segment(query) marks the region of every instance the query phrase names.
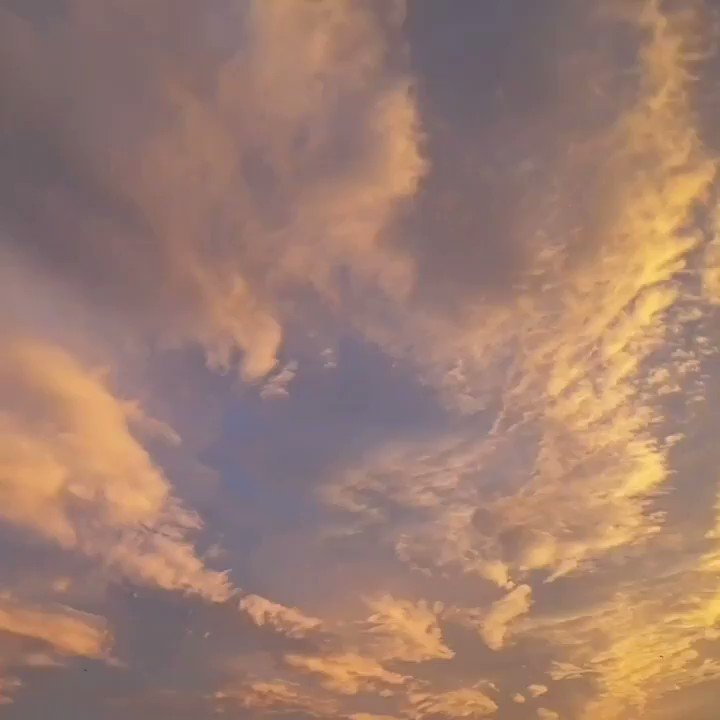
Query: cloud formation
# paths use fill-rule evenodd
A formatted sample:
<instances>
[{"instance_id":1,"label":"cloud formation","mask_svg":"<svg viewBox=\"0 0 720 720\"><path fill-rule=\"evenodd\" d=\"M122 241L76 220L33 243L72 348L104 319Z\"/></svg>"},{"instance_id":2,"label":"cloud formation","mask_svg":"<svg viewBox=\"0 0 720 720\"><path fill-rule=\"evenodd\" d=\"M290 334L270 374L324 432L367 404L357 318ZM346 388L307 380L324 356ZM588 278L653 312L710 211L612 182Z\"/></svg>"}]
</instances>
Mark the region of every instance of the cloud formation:
<instances>
[{"instance_id":1,"label":"cloud formation","mask_svg":"<svg viewBox=\"0 0 720 720\"><path fill-rule=\"evenodd\" d=\"M42 607L4 592L0 597L0 666L4 674L0 679L0 705L8 705L14 702L14 696L23 686L22 680L14 674L6 674L7 669L19 674L28 669L37 668L49 668L62 666L66 658L79 657L111 661L110 651L113 639L104 618L78 611L66 606Z\"/></svg>"},{"instance_id":2,"label":"cloud formation","mask_svg":"<svg viewBox=\"0 0 720 720\"><path fill-rule=\"evenodd\" d=\"M103 657L108 649L111 638L103 620L95 616L75 611L69 608L60 608L52 610L28 606L11 597L1 597L0 602L0 632L42 643L52 651L62 656L82 656L90 658Z\"/></svg>"},{"instance_id":3,"label":"cloud formation","mask_svg":"<svg viewBox=\"0 0 720 720\"><path fill-rule=\"evenodd\" d=\"M517 618L521 617L529 611L532 604L531 596L532 592L531 587L527 585L519 585L504 596L493 603L486 613L482 614L478 620L479 624L478 630L488 646L495 651L503 647L512 624ZM464 614L471 622L475 614L471 611Z\"/></svg>"},{"instance_id":4,"label":"cloud formation","mask_svg":"<svg viewBox=\"0 0 720 720\"><path fill-rule=\"evenodd\" d=\"M438 624L436 611L424 601L416 603L396 599L389 595L384 595L377 598L368 600L368 605L372 612L367 621L370 628L370 632L377 641L374 645L374 650L382 660L402 660L410 662L421 662L433 659L451 659L455 653L443 642L441 629Z\"/></svg>"},{"instance_id":5,"label":"cloud formation","mask_svg":"<svg viewBox=\"0 0 720 720\"><path fill-rule=\"evenodd\" d=\"M535 715L546 720L691 716L719 686L720 516L715 397L720 387L717 121L717 13L708 1L435 3L374 0L63 1L8 1L0 12L0 151L0 559L0 703L18 720L49 706L67 716L195 718L213 714L366 720L424 720ZM265 587L268 597L239 590Z\"/></svg>"},{"instance_id":6,"label":"cloud formation","mask_svg":"<svg viewBox=\"0 0 720 720\"><path fill-rule=\"evenodd\" d=\"M456 717L484 717L494 714L498 706L485 692L477 688L469 687L443 692L430 694L422 693L409 694L410 700L413 706L412 717L421 718L434 715L451 718Z\"/></svg>"},{"instance_id":7,"label":"cloud formation","mask_svg":"<svg viewBox=\"0 0 720 720\"><path fill-rule=\"evenodd\" d=\"M77 551L106 563L131 579L163 588L197 592L214 600L226 599L230 589L225 575L206 569L187 539L188 532L199 527L199 519L173 500L169 483L136 436L137 428L157 428L146 421L140 408L113 395L101 374L87 369L61 348L28 338L8 336L0 356L0 386L5 402L0 418L2 437L0 441L2 516L8 522L70 551Z\"/></svg>"},{"instance_id":8,"label":"cloud formation","mask_svg":"<svg viewBox=\"0 0 720 720\"><path fill-rule=\"evenodd\" d=\"M537 709L537 715L540 720L560 720L560 715L556 712L542 707Z\"/></svg>"},{"instance_id":9,"label":"cloud formation","mask_svg":"<svg viewBox=\"0 0 720 720\"><path fill-rule=\"evenodd\" d=\"M221 691L216 692L214 698L222 706L237 704L246 710L269 714L304 713L316 717L326 716L337 712L337 706L332 701L307 694L295 683L289 683L279 680L263 681L255 680L238 687L229 687Z\"/></svg>"},{"instance_id":10,"label":"cloud formation","mask_svg":"<svg viewBox=\"0 0 720 720\"><path fill-rule=\"evenodd\" d=\"M285 655L285 660L288 665L303 672L320 676L320 683L326 689L345 695L354 695L360 692L384 689L390 686L400 685L405 682L405 677L397 673L389 671L374 659L361 656L355 653L343 653L323 656L314 656L291 654Z\"/></svg>"},{"instance_id":11,"label":"cloud formation","mask_svg":"<svg viewBox=\"0 0 720 720\"><path fill-rule=\"evenodd\" d=\"M209 366L225 371L239 363L243 378L256 380L276 368L283 332L282 294L295 287L315 290L332 300L340 291L334 275L345 270L393 292L411 281L405 260L383 245L381 235L399 203L413 194L423 173L417 116L407 77L387 59L403 10L399 2L369 7L347 0L330 5L252 2L247 8L231 3L209 10L184 4L168 27L165 2L152 9L140 4L95 6L72 0L53 24L36 23L10 9L3 10L3 47L12 64L25 67L23 80L8 74L3 78L5 93L11 100L3 117L5 145L43 136L58 167L46 175L11 152L7 171L21 174L7 201L11 241L80 289L87 300L125 319L127 328L170 344L194 343L204 348ZM110 79L123 72L128 44L136 48L137 73L127 74L120 94ZM173 31L194 27L192 48L179 41ZM32 218L26 215L34 193L44 195ZM61 87L72 96L72 108L64 108ZM48 127L47 119L58 112L63 120ZM71 154L75 165L68 168L63 160ZM56 243L58 228L68 239Z\"/></svg>"},{"instance_id":12,"label":"cloud formation","mask_svg":"<svg viewBox=\"0 0 720 720\"><path fill-rule=\"evenodd\" d=\"M248 614L255 624L259 626L267 625L291 638L302 638L310 632L319 628L322 621L317 618L309 617L296 608L284 606L257 595L251 594L240 599L239 608Z\"/></svg>"}]
</instances>

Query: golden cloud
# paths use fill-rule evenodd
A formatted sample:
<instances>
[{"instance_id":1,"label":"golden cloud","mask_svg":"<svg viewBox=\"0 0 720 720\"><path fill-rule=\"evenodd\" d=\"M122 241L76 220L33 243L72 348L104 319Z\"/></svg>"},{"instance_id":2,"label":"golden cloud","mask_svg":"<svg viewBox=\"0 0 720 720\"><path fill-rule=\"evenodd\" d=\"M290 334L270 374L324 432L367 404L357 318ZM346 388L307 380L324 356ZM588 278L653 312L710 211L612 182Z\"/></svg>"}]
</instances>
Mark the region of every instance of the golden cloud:
<instances>
[{"instance_id":1,"label":"golden cloud","mask_svg":"<svg viewBox=\"0 0 720 720\"><path fill-rule=\"evenodd\" d=\"M560 720L560 715L556 712L542 707L537 709L537 715L540 720Z\"/></svg>"},{"instance_id":2,"label":"golden cloud","mask_svg":"<svg viewBox=\"0 0 720 720\"><path fill-rule=\"evenodd\" d=\"M427 602L421 600L417 603L396 599L389 595L383 595L366 601L372 612L367 621L374 639L373 652L380 660L402 660L408 662L421 662L433 659L451 659L455 654L443 641L441 629L438 624L436 609L429 606Z\"/></svg>"},{"instance_id":3,"label":"golden cloud","mask_svg":"<svg viewBox=\"0 0 720 720\"><path fill-rule=\"evenodd\" d=\"M277 714L295 713L300 712L319 717L337 713L337 705L332 701L326 698L321 698L307 693L296 683L287 682L280 680L272 680L266 681L254 680L237 687L230 686L214 694L215 700L223 704L234 703L245 709L264 713Z\"/></svg>"},{"instance_id":4,"label":"golden cloud","mask_svg":"<svg viewBox=\"0 0 720 720\"><path fill-rule=\"evenodd\" d=\"M59 655L97 658L105 656L111 640L111 636L102 618L73 610L62 606L56 609L45 609L26 605L11 597L0 597L0 632L31 640L39 641Z\"/></svg>"},{"instance_id":5,"label":"golden cloud","mask_svg":"<svg viewBox=\"0 0 720 720\"><path fill-rule=\"evenodd\" d=\"M303 638L310 632L317 629L321 626L321 620L306 615L296 608L288 607L271 601L258 595L251 594L243 597L239 604L239 608L248 614L255 624L259 626L269 626L291 638Z\"/></svg>"},{"instance_id":6,"label":"golden cloud","mask_svg":"<svg viewBox=\"0 0 720 720\"><path fill-rule=\"evenodd\" d=\"M350 652L323 656L316 656L292 654L285 655L285 660L288 665L303 672L318 675L322 686L327 689L345 695L354 695L360 692L375 690L384 686L402 685L405 681L405 677L397 673L386 670L381 664L372 658L364 657L355 653Z\"/></svg>"},{"instance_id":7,"label":"golden cloud","mask_svg":"<svg viewBox=\"0 0 720 720\"><path fill-rule=\"evenodd\" d=\"M413 708L411 716L417 718L422 718L426 716L441 716L451 718L461 717L466 718L486 717L495 713L498 708L497 704L480 689L472 687L430 694L424 693L410 693L409 698Z\"/></svg>"},{"instance_id":8,"label":"golden cloud","mask_svg":"<svg viewBox=\"0 0 720 720\"><path fill-rule=\"evenodd\" d=\"M532 605L532 588L528 585L519 585L502 597L494 602L486 611L479 610L457 609L451 613L454 617L476 629L490 648L494 650L500 650L505 644L507 637L511 632L514 621L528 613Z\"/></svg>"},{"instance_id":9,"label":"golden cloud","mask_svg":"<svg viewBox=\"0 0 720 720\"><path fill-rule=\"evenodd\" d=\"M257 0L244 7L232 5L206 12L187 6L181 15L197 29L193 48L175 45L162 10L135 3L121 8L72 0L61 21L40 29L8 9L3 11L1 42L14 66L25 68L21 83L7 82L15 114L2 117L7 132L18 136L57 111L63 118L49 132L60 149L71 145L86 169L72 187L34 176L32 167L17 168L29 182L15 184L22 207L26 188L46 198L36 206L36 220L15 222L8 240L24 253L28 231L52 269L97 306L124 320L126 331L172 344L196 343L204 349L210 366L222 371L238 365L244 378L256 381L276 368L286 313L283 302L288 292L308 287L333 304L339 299L338 273L346 271L390 294L412 285L412 261L384 242L383 235L402 203L414 194L426 167L420 152L419 118L408 75L390 60L399 38L403 4L394 0L373 7L351 0L332 3L268 3ZM205 32L207 19L222 24L226 48ZM127 67L126 47L132 45L143 59L137 73ZM112 78L120 65L129 70L120 100ZM72 88L72 108L57 108L58 87ZM63 244L56 243L56 232L63 232ZM86 195L98 201L89 209Z\"/></svg>"},{"instance_id":10,"label":"golden cloud","mask_svg":"<svg viewBox=\"0 0 720 720\"><path fill-rule=\"evenodd\" d=\"M185 538L189 531L199 526L199 520L173 500L168 481L136 437L131 426L142 417L137 406L114 397L100 373L89 371L59 347L23 337L7 337L0 358L0 388L6 401L0 416L0 495L3 520L67 549L100 559L133 580L165 588L197 592L215 600L225 599L230 591L226 575L208 570Z\"/></svg>"}]
</instances>

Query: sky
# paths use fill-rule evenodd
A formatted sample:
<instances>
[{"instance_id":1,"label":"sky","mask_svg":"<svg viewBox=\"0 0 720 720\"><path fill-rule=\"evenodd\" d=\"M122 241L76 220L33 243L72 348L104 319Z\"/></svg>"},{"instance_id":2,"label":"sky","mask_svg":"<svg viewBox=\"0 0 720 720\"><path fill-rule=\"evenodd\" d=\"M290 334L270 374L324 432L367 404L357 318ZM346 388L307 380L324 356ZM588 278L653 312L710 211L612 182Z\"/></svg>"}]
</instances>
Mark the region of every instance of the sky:
<instances>
[{"instance_id":1,"label":"sky","mask_svg":"<svg viewBox=\"0 0 720 720\"><path fill-rule=\"evenodd\" d=\"M710 0L0 0L0 680L0 717L9 720L204 720L212 718L303 720L716 720L720 683L720 303L720 8Z\"/></svg>"}]
</instances>

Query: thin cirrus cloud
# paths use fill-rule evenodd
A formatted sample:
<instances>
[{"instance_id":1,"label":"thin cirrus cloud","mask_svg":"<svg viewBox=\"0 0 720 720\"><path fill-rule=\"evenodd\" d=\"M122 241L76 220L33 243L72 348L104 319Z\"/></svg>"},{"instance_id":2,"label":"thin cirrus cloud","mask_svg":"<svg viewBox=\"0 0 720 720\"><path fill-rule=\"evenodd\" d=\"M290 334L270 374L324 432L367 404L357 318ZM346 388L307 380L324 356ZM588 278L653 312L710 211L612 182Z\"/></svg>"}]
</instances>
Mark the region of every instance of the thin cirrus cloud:
<instances>
[{"instance_id":1,"label":"thin cirrus cloud","mask_svg":"<svg viewBox=\"0 0 720 720\"><path fill-rule=\"evenodd\" d=\"M337 706L334 702L321 699L316 696L305 694L299 685L278 680L273 680L268 682L258 681L251 681L243 686L235 687L229 687L215 694L215 699L221 707L229 707L238 706L243 709L271 713L284 713L291 712L304 713L316 717L325 717L337 712Z\"/></svg>"},{"instance_id":2,"label":"thin cirrus cloud","mask_svg":"<svg viewBox=\"0 0 720 720\"><path fill-rule=\"evenodd\" d=\"M105 655L110 643L110 637L104 621L100 618L68 608L46 609L28 606L12 596L0 598L0 632L19 638L41 643L59 656L79 656L95 658ZM34 657L28 653L28 657Z\"/></svg>"},{"instance_id":3,"label":"thin cirrus cloud","mask_svg":"<svg viewBox=\"0 0 720 720\"><path fill-rule=\"evenodd\" d=\"M717 71L715 14L710 2L573 3L377 1L62 2L9 2L0 11L0 149L0 333L0 701L11 720L33 720L41 705L75 717L214 716L408 720L530 716L579 720L661 717L664 701L704 703L718 689L720 504L715 446L719 277L717 175L712 80ZM104 678L90 689L79 658ZM57 678L83 690L59 696ZM407 407L389 408L396 397L412 398Z\"/></svg>"},{"instance_id":4,"label":"thin cirrus cloud","mask_svg":"<svg viewBox=\"0 0 720 720\"><path fill-rule=\"evenodd\" d=\"M249 594L242 598L239 604L240 609L246 612L257 626L267 625L289 637L303 637L310 632L319 628L323 622L317 618L309 617L296 608L287 607L254 594Z\"/></svg>"},{"instance_id":5,"label":"thin cirrus cloud","mask_svg":"<svg viewBox=\"0 0 720 720\"><path fill-rule=\"evenodd\" d=\"M321 686L328 690L347 695L354 695L361 691L376 690L388 690L390 686L401 685L405 682L405 677L395 672L389 671L373 658L365 657L353 652L322 655L317 656L289 654L285 657L285 663L301 672L319 675Z\"/></svg>"},{"instance_id":6,"label":"thin cirrus cloud","mask_svg":"<svg viewBox=\"0 0 720 720\"><path fill-rule=\"evenodd\" d=\"M66 658L79 657L111 661L109 651L112 644L112 637L103 618L62 606L56 607L39 607L11 595L3 594L0 598L0 662L3 668L3 675L0 679L0 705L10 704L22 684L20 679L11 674L5 675L8 668L18 672L25 668L48 668L61 665Z\"/></svg>"}]
</instances>

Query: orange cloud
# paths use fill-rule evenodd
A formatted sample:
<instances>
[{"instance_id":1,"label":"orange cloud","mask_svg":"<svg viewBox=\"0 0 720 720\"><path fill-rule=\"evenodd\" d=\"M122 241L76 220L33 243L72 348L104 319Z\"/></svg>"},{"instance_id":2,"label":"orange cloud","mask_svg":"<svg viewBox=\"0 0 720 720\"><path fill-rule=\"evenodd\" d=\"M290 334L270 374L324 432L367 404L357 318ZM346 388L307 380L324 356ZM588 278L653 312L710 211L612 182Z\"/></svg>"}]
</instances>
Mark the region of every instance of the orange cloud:
<instances>
[{"instance_id":1,"label":"orange cloud","mask_svg":"<svg viewBox=\"0 0 720 720\"><path fill-rule=\"evenodd\" d=\"M488 646L494 650L499 650L504 647L508 635L511 631L514 623L519 618L528 613L532 604L532 588L527 585L520 585L509 592L503 597L495 601L486 611L478 610L454 610L452 615L472 627L476 628Z\"/></svg>"},{"instance_id":2,"label":"orange cloud","mask_svg":"<svg viewBox=\"0 0 720 720\"><path fill-rule=\"evenodd\" d=\"M424 601L416 603L396 599L389 595L383 595L366 601L373 613L367 620L372 636L377 640L373 645L373 652L382 660L401 660L409 662L421 662L433 659L451 659L455 653L444 643L435 610Z\"/></svg>"},{"instance_id":3,"label":"orange cloud","mask_svg":"<svg viewBox=\"0 0 720 720\"><path fill-rule=\"evenodd\" d=\"M459 567L505 587L540 571L548 582L588 571L621 549L642 547L662 531L664 516L652 508L655 497L672 481L667 451L678 434L659 434L668 424L658 383L666 375L677 386L689 387L701 364L702 351L689 324L708 311L693 286L704 239L689 231L697 207L703 206L714 181L717 165L699 140L693 114L691 71L698 37L683 15L664 14L658 2L646 2L627 13L628 30L641 38L637 92L608 131L587 138L561 161L558 171L571 184L587 178L588 162L601 180L592 225L578 229L588 246L578 250L569 237L546 234L528 250L528 276L519 280L513 293L493 302L469 296L458 317L431 311L409 314L402 326L411 337L370 329L388 351L417 364L425 380L439 390L457 412L491 416L486 426L445 438L389 447L325 489L326 500L365 519L364 529L382 527L396 505L408 513L402 530L388 526L386 534L402 560L429 572ZM552 199L553 216L565 213L562 196ZM504 493L489 492L503 480Z\"/></svg>"},{"instance_id":4,"label":"orange cloud","mask_svg":"<svg viewBox=\"0 0 720 720\"><path fill-rule=\"evenodd\" d=\"M411 693L409 698L413 708L410 713L411 717L420 718L427 716L441 716L451 718L461 717L466 718L486 717L495 713L498 708L497 704L480 689L472 687L436 693Z\"/></svg>"},{"instance_id":5,"label":"orange cloud","mask_svg":"<svg viewBox=\"0 0 720 720\"><path fill-rule=\"evenodd\" d=\"M560 720L560 715L556 712L542 707L537 709L537 715L540 720Z\"/></svg>"},{"instance_id":6,"label":"orange cloud","mask_svg":"<svg viewBox=\"0 0 720 720\"><path fill-rule=\"evenodd\" d=\"M384 686L402 685L405 681L405 677L397 673L386 670L381 664L372 658L364 657L352 652L321 656L313 656L290 654L285 656L286 663L290 666L307 673L319 675L321 685L326 689L345 695L354 695L360 692L374 690Z\"/></svg>"},{"instance_id":7,"label":"orange cloud","mask_svg":"<svg viewBox=\"0 0 720 720\"><path fill-rule=\"evenodd\" d=\"M41 196L33 222L18 222L10 239L23 252L27 232L53 269L98 307L109 308L133 336L159 338L164 345L196 344L204 349L209 366L222 371L238 367L244 379L257 380L276 369L287 315L285 300L299 288L316 292L331 305L340 300L338 273L347 272L387 294L406 293L413 281L413 261L383 238L402 204L414 195L427 165L420 152L420 124L410 78L391 58L401 52L402 3L394 0L375 6L344 0L332 4L252 2L206 13L224 24L224 34L252 39L221 50L202 29L206 9L186 7L183 14L196 29L194 46L175 45L162 10L134 3L121 9L72 0L61 20L40 30L10 10L4 10L0 40L14 66L23 68L22 80L10 76L7 88L14 110L2 126L19 137L41 117L60 117L51 134L60 149L71 144L88 169L76 188L34 176L26 167L18 169L28 181L16 184L21 205L27 190ZM131 44L144 59L137 72L127 65L126 48ZM120 102L113 82L119 63L128 70ZM57 87L73 93L72 108L56 107ZM85 195L98 201L88 209Z\"/></svg>"},{"instance_id":8,"label":"orange cloud","mask_svg":"<svg viewBox=\"0 0 720 720\"><path fill-rule=\"evenodd\" d=\"M300 712L319 717L337 714L337 705L329 699L311 695L302 690L298 684L277 680L264 681L254 680L237 687L229 687L214 694L215 700L223 704L234 703L245 709L255 711L272 714L283 714Z\"/></svg>"},{"instance_id":9,"label":"orange cloud","mask_svg":"<svg viewBox=\"0 0 720 720\"><path fill-rule=\"evenodd\" d=\"M47 610L25 605L10 597L0 597L0 632L39 641L60 655L91 657L95 658L105 656L111 637L101 618L64 607L53 610Z\"/></svg>"},{"instance_id":10,"label":"orange cloud","mask_svg":"<svg viewBox=\"0 0 720 720\"><path fill-rule=\"evenodd\" d=\"M215 600L225 599L230 591L226 576L206 569L185 537L189 531L199 526L199 520L173 500L168 481L136 437L132 427L136 419L143 425L138 407L115 398L100 375L87 370L70 355L56 346L22 337L7 337L0 358L0 389L6 401L0 416L0 514L6 521L65 548L96 557L113 566L132 579L164 588L197 592Z\"/></svg>"},{"instance_id":11,"label":"orange cloud","mask_svg":"<svg viewBox=\"0 0 720 720\"><path fill-rule=\"evenodd\" d=\"M242 598L239 604L240 609L246 612L257 626L269 626L291 638L304 638L310 631L318 629L321 625L321 620L306 615L297 609L272 602L258 595L250 594Z\"/></svg>"}]
</instances>

